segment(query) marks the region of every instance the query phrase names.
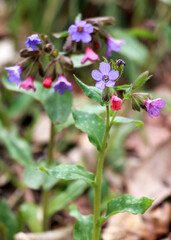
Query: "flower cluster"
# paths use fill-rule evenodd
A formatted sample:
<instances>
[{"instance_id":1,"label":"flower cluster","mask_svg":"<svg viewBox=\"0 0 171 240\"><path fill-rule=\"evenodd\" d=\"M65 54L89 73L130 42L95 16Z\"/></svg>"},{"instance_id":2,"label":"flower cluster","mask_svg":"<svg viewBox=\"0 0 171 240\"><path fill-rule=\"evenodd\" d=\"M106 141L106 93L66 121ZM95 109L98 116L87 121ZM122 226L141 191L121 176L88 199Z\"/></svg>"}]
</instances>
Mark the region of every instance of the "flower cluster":
<instances>
[{"instance_id":1,"label":"flower cluster","mask_svg":"<svg viewBox=\"0 0 171 240\"><path fill-rule=\"evenodd\" d=\"M118 40L113 38L108 34L104 31L103 26L108 25L112 25L114 21L114 19L110 17L102 17L97 18L93 18L84 20L76 21L75 24L71 25L68 29L69 36L64 47L64 51L68 52L72 52L75 51L75 45L72 43L74 42L78 43L79 42L83 43L82 46L82 51L84 48L85 54L85 55L81 61L82 64L89 60L89 61L93 62L97 60L100 60L99 57L95 51L95 50L99 49L101 45L100 43L100 39L104 40L105 43L107 47L106 55L110 58L112 50L113 51L118 53L121 49L121 45L126 43L125 42L124 40ZM77 48L79 49L80 47L80 43Z\"/></svg>"},{"instance_id":2,"label":"flower cluster","mask_svg":"<svg viewBox=\"0 0 171 240\"><path fill-rule=\"evenodd\" d=\"M51 88L55 79L57 79L53 86L55 93L58 89L59 94L64 94L66 90L73 91L72 83L68 82L64 74L64 69L65 65L70 65L72 68L72 61L68 58L64 56L59 55L57 50L54 47L49 41L47 36L45 35L32 34L32 35L28 37L25 43L26 49L22 49L20 52L21 58L23 56L26 60L15 66L5 68L8 73L8 81L16 83L19 85L19 88L23 88L28 92L31 88L35 93L36 89L34 81L38 73L44 80L42 86L47 89ZM50 58L51 60L49 64L44 71L40 58L45 56ZM23 77L25 80L21 83ZM22 78L21 76L22 73Z\"/></svg>"}]
</instances>

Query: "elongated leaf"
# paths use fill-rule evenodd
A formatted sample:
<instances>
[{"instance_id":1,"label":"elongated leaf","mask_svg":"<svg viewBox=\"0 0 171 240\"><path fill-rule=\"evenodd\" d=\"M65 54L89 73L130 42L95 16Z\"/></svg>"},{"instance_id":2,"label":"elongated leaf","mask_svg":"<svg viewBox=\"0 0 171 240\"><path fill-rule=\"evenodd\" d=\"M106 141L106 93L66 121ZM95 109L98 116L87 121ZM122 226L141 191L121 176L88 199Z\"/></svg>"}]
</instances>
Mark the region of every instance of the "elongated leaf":
<instances>
[{"instance_id":1,"label":"elongated leaf","mask_svg":"<svg viewBox=\"0 0 171 240\"><path fill-rule=\"evenodd\" d=\"M92 185L96 184L94 182L94 174L85 170L82 166L76 165L65 164L61 164L57 166L52 168L46 168L42 166L39 169L42 171L46 172L49 176L59 179L70 180L74 180L78 179L83 180L89 184Z\"/></svg>"},{"instance_id":2,"label":"elongated leaf","mask_svg":"<svg viewBox=\"0 0 171 240\"><path fill-rule=\"evenodd\" d=\"M23 139L15 135L9 131L2 127L1 122L0 125L0 139L2 143L6 146L8 153L12 159L25 166L30 165L32 165L32 158L31 149L28 143Z\"/></svg>"},{"instance_id":3,"label":"elongated leaf","mask_svg":"<svg viewBox=\"0 0 171 240\"><path fill-rule=\"evenodd\" d=\"M132 86L128 85L121 85L119 86L115 86L114 88L116 91L121 90L126 90L130 88Z\"/></svg>"},{"instance_id":4,"label":"elongated leaf","mask_svg":"<svg viewBox=\"0 0 171 240\"><path fill-rule=\"evenodd\" d=\"M60 38L67 37L69 35L68 31L62 31L64 32L54 33L53 32L52 36L58 39Z\"/></svg>"},{"instance_id":5,"label":"elongated leaf","mask_svg":"<svg viewBox=\"0 0 171 240\"><path fill-rule=\"evenodd\" d=\"M43 165L44 166L46 166L46 163L44 162L38 162L40 163L35 163L30 166L26 167L24 173L24 182L29 188L34 189L40 189L42 186L44 190L48 190L52 188L58 181L58 179L56 179L44 174L44 173L36 169L39 167Z\"/></svg>"},{"instance_id":6,"label":"elongated leaf","mask_svg":"<svg viewBox=\"0 0 171 240\"><path fill-rule=\"evenodd\" d=\"M66 190L60 193L57 193L55 196L55 193L54 193L52 198L49 203L48 208L48 215L50 216L54 214L54 213L59 211L63 209L68 206L69 203L74 200L83 193L88 186L89 185L85 182L81 180L77 180L79 181L75 181L71 183L70 183Z\"/></svg>"},{"instance_id":7,"label":"elongated leaf","mask_svg":"<svg viewBox=\"0 0 171 240\"><path fill-rule=\"evenodd\" d=\"M25 91L24 89L20 88L15 84L8 81L7 75L6 72L3 76L3 80L2 80L4 85L7 89L26 94L32 96L34 99L39 101L44 107L48 115L52 122L54 122L63 123L68 117L70 113L72 104L72 95L70 91L66 90L65 94L61 95L57 92L56 91L55 93L53 88L49 89L45 89L40 82L35 81L36 92L31 91L33 90Z\"/></svg>"},{"instance_id":8,"label":"elongated leaf","mask_svg":"<svg viewBox=\"0 0 171 240\"><path fill-rule=\"evenodd\" d=\"M93 219L93 215L81 215L77 207L73 205L70 208L70 215L76 218L77 219L74 230L74 239L77 240L92 240L92 233Z\"/></svg>"},{"instance_id":9,"label":"elongated leaf","mask_svg":"<svg viewBox=\"0 0 171 240\"><path fill-rule=\"evenodd\" d=\"M102 92L101 90L97 88L92 86L88 86L82 82L74 75L74 77L77 82L86 96L91 99L97 102L98 103L102 106L104 106L105 105L103 101L102 100Z\"/></svg>"},{"instance_id":10,"label":"elongated leaf","mask_svg":"<svg viewBox=\"0 0 171 240\"><path fill-rule=\"evenodd\" d=\"M3 230L3 234L7 236L8 237L4 239L11 240L12 240L17 230L17 224L16 219L14 215L10 210L6 202L4 201L0 201L0 225L1 223L0 231L0 233L2 228Z\"/></svg>"},{"instance_id":11,"label":"elongated leaf","mask_svg":"<svg viewBox=\"0 0 171 240\"><path fill-rule=\"evenodd\" d=\"M119 124L128 123L126 124L135 123L136 124L136 128L137 127L143 126L143 122L139 120L132 119L124 117L119 116L115 117L115 118L113 122L113 124Z\"/></svg>"},{"instance_id":12,"label":"elongated leaf","mask_svg":"<svg viewBox=\"0 0 171 240\"><path fill-rule=\"evenodd\" d=\"M105 124L104 122L98 115L80 111L73 109L72 114L73 112L73 119L74 117L76 127L85 132L88 134L89 139L92 144L96 146L98 150L100 150L105 129Z\"/></svg>"},{"instance_id":13,"label":"elongated leaf","mask_svg":"<svg viewBox=\"0 0 171 240\"><path fill-rule=\"evenodd\" d=\"M146 71L144 72L138 76L133 85L133 89L132 87L133 90L138 88L142 86L144 84L145 84L146 81L150 79L151 76L149 76L149 73L150 72Z\"/></svg>"},{"instance_id":14,"label":"elongated leaf","mask_svg":"<svg viewBox=\"0 0 171 240\"><path fill-rule=\"evenodd\" d=\"M150 207L153 202L153 200L146 197L139 198L139 199L128 194L126 194L121 196L120 196L113 199L108 203L107 208L106 216L99 219L99 224L101 224L105 221L111 216L118 213L129 212L130 212L133 214L142 214Z\"/></svg>"},{"instance_id":15,"label":"elongated leaf","mask_svg":"<svg viewBox=\"0 0 171 240\"><path fill-rule=\"evenodd\" d=\"M41 207L31 202L27 202L23 204L22 204L19 210L19 215L20 221L26 225L27 226L28 226L31 232L41 232L42 230L42 211Z\"/></svg>"}]
</instances>

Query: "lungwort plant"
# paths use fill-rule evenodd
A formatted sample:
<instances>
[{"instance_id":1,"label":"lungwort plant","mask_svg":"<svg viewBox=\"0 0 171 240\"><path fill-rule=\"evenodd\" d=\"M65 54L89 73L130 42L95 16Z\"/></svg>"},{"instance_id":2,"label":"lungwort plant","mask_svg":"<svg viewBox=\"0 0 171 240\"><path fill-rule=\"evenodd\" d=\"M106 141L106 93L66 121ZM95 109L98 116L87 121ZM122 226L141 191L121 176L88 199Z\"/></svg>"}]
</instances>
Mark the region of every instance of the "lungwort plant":
<instances>
[{"instance_id":1,"label":"lungwort plant","mask_svg":"<svg viewBox=\"0 0 171 240\"><path fill-rule=\"evenodd\" d=\"M50 135L47 162L36 165L33 161L25 162L25 168L34 167L34 174L28 171L27 173L26 182L33 186L36 181L36 175L43 171L43 178L38 186L43 186L42 212L43 210L42 230L48 230L50 216L54 213L53 206L50 196L51 187L61 179L69 181L74 180L83 180L85 185L77 185L72 192L81 188L80 194L89 184L94 190L94 206L93 215L81 215L77 207L73 205L70 206L70 214L77 219L75 226L74 235L75 240L97 240L101 239L101 225L111 216L118 213L129 212L133 214L143 214L151 205L153 201L146 197L137 198L133 196L126 194L114 198L107 203L105 214L101 215L101 192L103 171L106 151L110 137L110 132L114 124L135 124L135 128L143 126L143 122L139 120L127 118L119 114L125 102L129 101L132 105L133 110L139 111L143 109L147 111L150 117L157 116L160 114L160 110L165 104L163 100L159 99L152 100L149 94L137 91L149 78L149 74L147 71L143 73L135 80L133 84L119 85L119 80L124 70L125 64L123 60L108 60L105 58L99 65L99 69L86 73L96 81L95 86L89 86L84 83L74 75L76 81L86 96L104 108L105 117L99 114L86 112L72 108L72 116L76 127L87 134L90 142L97 148L98 155L97 168L95 175L79 165L63 164L54 164L53 149L54 151L54 142L57 126L66 122L71 111L72 103L72 93L73 87L67 76L67 72L77 67L81 67L85 64L101 60L96 52L101 46L101 39L105 42L107 49L106 55L110 57L112 51L120 51L122 45L126 41L113 39L104 29L104 25L111 25L115 19L102 17L83 20L77 18L75 23L69 27L68 31L53 35L57 38L68 37L64 45L63 52L59 52L50 41L48 36L35 34L29 36L25 44L26 48L21 50L20 55L25 59L13 67L6 67L8 74L8 81L6 73L3 78L3 83L8 89L28 94L41 103L45 110L51 121ZM73 60L75 56L79 56L84 50L85 54L76 62ZM56 211L61 208L54 206Z\"/></svg>"}]
</instances>

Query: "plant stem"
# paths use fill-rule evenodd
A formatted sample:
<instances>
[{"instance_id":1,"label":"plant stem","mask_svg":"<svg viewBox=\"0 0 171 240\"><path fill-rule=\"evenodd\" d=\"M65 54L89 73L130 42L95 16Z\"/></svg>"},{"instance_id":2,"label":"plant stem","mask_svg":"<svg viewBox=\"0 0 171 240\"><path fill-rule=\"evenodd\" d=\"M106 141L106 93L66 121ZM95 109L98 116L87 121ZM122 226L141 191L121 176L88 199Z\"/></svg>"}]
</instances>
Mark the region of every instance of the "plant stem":
<instances>
[{"instance_id":1,"label":"plant stem","mask_svg":"<svg viewBox=\"0 0 171 240\"><path fill-rule=\"evenodd\" d=\"M49 219L47 214L49 201L50 195L50 190L44 190L43 193L43 230L46 231L49 229ZM55 126L51 121L50 132L50 139L48 149L48 159L47 164L50 165L53 161L53 156L54 142L55 132L54 130Z\"/></svg>"},{"instance_id":2,"label":"plant stem","mask_svg":"<svg viewBox=\"0 0 171 240\"><path fill-rule=\"evenodd\" d=\"M101 183L103 166L104 160L104 156L107 143L107 140L110 128L110 119L109 110L109 106L106 106L106 126L104 135L100 152L99 153L99 158L96 175L96 184L95 188L94 205L94 213L93 230L93 236L92 240L99 240L100 232L100 225L97 224L97 222L100 216L100 212L101 196Z\"/></svg>"}]
</instances>

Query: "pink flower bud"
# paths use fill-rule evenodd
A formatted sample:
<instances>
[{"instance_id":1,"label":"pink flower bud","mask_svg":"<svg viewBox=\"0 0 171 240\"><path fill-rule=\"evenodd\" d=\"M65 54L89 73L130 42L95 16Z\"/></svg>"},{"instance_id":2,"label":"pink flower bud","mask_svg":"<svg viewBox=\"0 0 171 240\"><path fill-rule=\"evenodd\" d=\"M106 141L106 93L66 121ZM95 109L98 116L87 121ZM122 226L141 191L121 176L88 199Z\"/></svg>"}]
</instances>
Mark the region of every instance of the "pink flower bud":
<instances>
[{"instance_id":1,"label":"pink flower bud","mask_svg":"<svg viewBox=\"0 0 171 240\"><path fill-rule=\"evenodd\" d=\"M114 95L112 95L111 100L111 108L113 111L117 110L116 111L121 109L122 104L122 100L118 97Z\"/></svg>"},{"instance_id":2,"label":"pink flower bud","mask_svg":"<svg viewBox=\"0 0 171 240\"><path fill-rule=\"evenodd\" d=\"M31 89L33 89L33 91L36 91L36 89L34 85L34 78L30 76L28 76L25 81L24 81L20 84L19 88L22 88L26 90L27 91Z\"/></svg>"},{"instance_id":3,"label":"pink flower bud","mask_svg":"<svg viewBox=\"0 0 171 240\"><path fill-rule=\"evenodd\" d=\"M48 89L51 88L52 84L52 78L50 77L46 77L44 81L43 82L43 87Z\"/></svg>"}]
</instances>

